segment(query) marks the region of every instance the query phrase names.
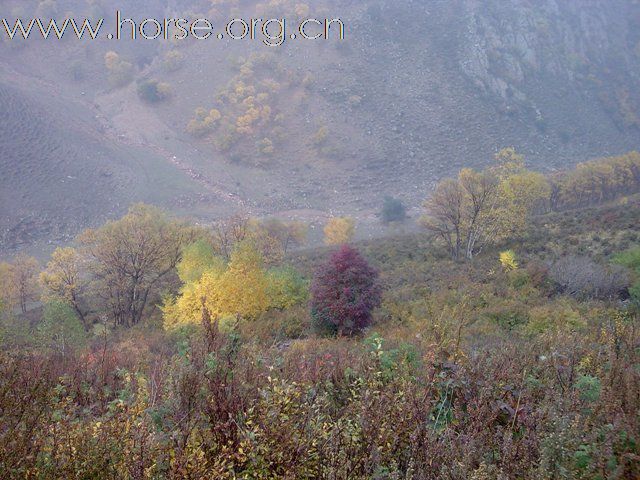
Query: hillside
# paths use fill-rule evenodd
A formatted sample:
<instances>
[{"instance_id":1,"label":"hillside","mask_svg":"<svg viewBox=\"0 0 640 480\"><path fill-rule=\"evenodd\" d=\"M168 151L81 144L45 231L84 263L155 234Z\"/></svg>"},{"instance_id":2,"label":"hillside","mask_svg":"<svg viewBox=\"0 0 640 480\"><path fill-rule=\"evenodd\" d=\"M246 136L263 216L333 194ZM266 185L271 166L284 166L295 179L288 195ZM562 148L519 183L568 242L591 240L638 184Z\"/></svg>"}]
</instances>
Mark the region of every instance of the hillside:
<instances>
[{"instance_id":1,"label":"hillside","mask_svg":"<svg viewBox=\"0 0 640 480\"><path fill-rule=\"evenodd\" d=\"M43 478L266 478L381 479L408 478L454 480L510 478L582 478L588 480L638 478L640 384L638 318L640 303L640 198L636 195L597 207L537 216L517 238L494 244L471 261L453 262L443 245L427 234L405 235L325 249L312 248L293 253L279 266L263 267L250 253L252 244L237 244L223 277L215 277L224 260L215 257L206 240L187 246L173 274L156 286L155 299L162 290L162 309L150 305L139 324L116 324L110 304L102 304L109 286L92 258L74 288L82 297L69 300L89 317L77 317L71 304L42 297L45 303L24 313L0 312L0 404L3 414L0 435L0 466L10 480L34 474ZM358 264L379 286L379 307L368 313L370 323L360 331L338 336L320 328L318 281L333 263L343 267L334 282L346 293L332 298L340 312L358 312L366 298L351 294L363 281ZM167 235L177 224L146 206L102 230L99 250L124 241L134 256L99 258L122 266L157 251L156 234L169 244L177 239ZM71 249L59 250L45 272L54 278ZM266 273L271 307L258 314L249 312L264 295ZM210 291L212 303L180 301L194 291ZM231 316L216 314L229 303L244 313ZM229 282L234 295L214 295ZM505 248L511 248L513 263L502 262ZM355 254L356 263L343 263L346 253ZM350 297L354 306L345 310L341 303ZM172 256L170 245L160 253Z\"/></svg>"},{"instance_id":2,"label":"hillside","mask_svg":"<svg viewBox=\"0 0 640 480\"><path fill-rule=\"evenodd\" d=\"M576 2L509 0L463 1L314 2L309 15L343 18L347 27L347 40L312 43L289 42L272 50L256 42L186 42L176 45L164 42L54 41L4 42L0 49L0 94L6 117L0 126L0 250L12 250L43 241L61 243L82 228L121 214L134 200L154 203L208 221L242 208L257 216L275 214L314 221L335 213L354 215L371 230L382 198L389 193L417 206L428 194L436 181L464 166L485 166L500 147L512 145L525 155L531 168L546 171L565 168L590 158L621 153L640 147L640 3L630 0L592 0ZM200 13L214 19L232 18L236 3L247 18L259 12L296 17L294 2L209 2L193 0L161 4L149 0L121 8L132 16ZM112 2L46 1L49 11L32 2L10 1L3 3L3 16L41 11L112 15ZM159 103L144 102L138 95L139 83L150 80L168 83L172 95ZM131 67L131 81L114 86L104 55L112 50ZM196 109L217 110L221 116L213 128L189 133L188 125L199 118ZM264 118L242 129L236 121L253 108Z\"/></svg>"}]
</instances>

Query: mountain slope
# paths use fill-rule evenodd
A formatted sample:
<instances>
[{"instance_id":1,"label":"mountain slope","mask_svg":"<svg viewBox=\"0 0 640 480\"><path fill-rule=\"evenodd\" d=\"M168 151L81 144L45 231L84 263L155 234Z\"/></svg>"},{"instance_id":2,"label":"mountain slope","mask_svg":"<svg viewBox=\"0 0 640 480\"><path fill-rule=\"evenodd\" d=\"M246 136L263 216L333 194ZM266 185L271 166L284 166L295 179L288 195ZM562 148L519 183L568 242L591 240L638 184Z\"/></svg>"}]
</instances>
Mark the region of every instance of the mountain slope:
<instances>
[{"instance_id":1,"label":"mountain slope","mask_svg":"<svg viewBox=\"0 0 640 480\"><path fill-rule=\"evenodd\" d=\"M175 206L180 195L198 193L199 187L191 184L188 177L160 156L143 149L117 143L109 139L82 104L26 92L2 79L0 83L0 103L3 107L4 118L0 125L0 170L2 174L0 189L0 248L7 249L25 246L43 238L50 242L64 241L84 227L100 224L109 218L122 214L131 202L144 201L162 204L168 207Z\"/></svg>"},{"instance_id":2,"label":"mountain slope","mask_svg":"<svg viewBox=\"0 0 640 480\"><path fill-rule=\"evenodd\" d=\"M418 205L437 180L463 167L489 164L495 151L505 146L516 146L532 167L546 171L568 167L580 161L640 148L640 2L629 0L584 0L573 2L516 0L340 1L325 0L312 4L309 15L343 18L347 26L346 41L290 42L271 50L258 41L186 42L36 42L0 50L0 60L12 65L0 77L0 92L11 113L0 127L0 160L4 174L1 181L3 249L51 236L62 239L101 216L114 216L134 200L150 201L209 220L241 207L259 216L294 211L313 221L338 212L357 216L361 223L373 223L383 195L401 196L409 205ZM143 16L146 5L171 16L195 12L218 20L271 14L297 18L296 2L215 2L185 0L168 4L148 0L133 12ZM134 68L134 82L117 89L107 82L104 54L113 49ZM170 84L171 99L159 104L144 103L137 95L138 82L157 80ZM187 131L199 107L205 112L216 109L222 117L214 127L196 136ZM265 118L259 123L241 129L243 115L255 107ZM177 52L181 60L179 67L167 69L166 57ZM84 2L58 0L62 7L82 11ZM107 13L116 8L111 2L91 2Z\"/></svg>"}]
</instances>

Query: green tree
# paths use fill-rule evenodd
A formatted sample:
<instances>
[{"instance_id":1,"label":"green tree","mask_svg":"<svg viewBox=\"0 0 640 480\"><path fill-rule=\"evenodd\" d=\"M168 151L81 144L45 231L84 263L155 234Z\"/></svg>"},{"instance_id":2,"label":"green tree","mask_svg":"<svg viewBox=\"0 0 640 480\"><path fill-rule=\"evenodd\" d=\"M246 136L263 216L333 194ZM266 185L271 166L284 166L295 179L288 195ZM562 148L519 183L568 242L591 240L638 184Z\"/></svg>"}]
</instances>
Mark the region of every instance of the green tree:
<instances>
[{"instance_id":1,"label":"green tree","mask_svg":"<svg viewBox=\"0 0 640 480\"><path fill-rule=\"evenodd\" d=\"M640 306L640 247L636 247L617 254L614 258L614 262L620 265L622 265L628 268L633 272L634 280L635 280L633 284L629 289L629 293L632 300L639 308Z\"/></svg>"},{"instance_id":2,"label":"green tree","mask_svg":"<svg viewBox=\"0 0 640 480\"><path fill-rule=\"evenodd\" d=\"M398 199L391 197L385 197L382 208L381 215L383 223L387 224L393 222L400 222L406 220L406 208L402 201Z\"/></svg>"},{"instance_id":3,"label":"green tree","mask_svg":"<svg viewBox=\"0 0 640 480\"><path fill-rule=\"evenodd\" d=\"M177 271L180 279L184 284L198 281L204 273L212 269L219 269L224 268L224 261L221 257L217 256L211 243L204 239L200 239L195 242L185 247L183 251L181 260L177 265Z\"/></svg>"},{"instance_id":4,"label":"green tree","mask_svg":"<svg viewBox=\"0 0 640 480\"><path fill-rule=\"evenodd\" d=\"M275 308L283 310L297 305L302 304L308 300L309 292L309 284L298 271L291 267L280 267L282 268L273 269L268 272L268 285L267 290L272 308Z\"/></svg>"},{"instance_id":5,"label":"green tree","mask_svg":"<svg viewBox=\"0 0 640 480\"><path fill-rule=\"evenodd\" d=\"M70 351L83 345L87 338L85 329L83 324L72 307L63 301L59 300L53 300L45 305L43 315L43 320L37 328L36 335L39 343L44 347L52 350L62 355L69 353Z\"/></svg>"},{"instance_id":6,"label":"green tree","mask_svg":"<svg viewBox=\"0 0 640 480\"><path fill-rule=\"evenodd\" d=\"M85 311L82 298L86 285L86 280L81 278L81 270L84 262L79 253L74 248L68 247L63 248L57 248L52 254L51 259L48 263L46 268L40 275L40 282L44 288L44 300L58 300L66 302L71 306L86 329L88 328Z\"/></svg>"}]
</instances>

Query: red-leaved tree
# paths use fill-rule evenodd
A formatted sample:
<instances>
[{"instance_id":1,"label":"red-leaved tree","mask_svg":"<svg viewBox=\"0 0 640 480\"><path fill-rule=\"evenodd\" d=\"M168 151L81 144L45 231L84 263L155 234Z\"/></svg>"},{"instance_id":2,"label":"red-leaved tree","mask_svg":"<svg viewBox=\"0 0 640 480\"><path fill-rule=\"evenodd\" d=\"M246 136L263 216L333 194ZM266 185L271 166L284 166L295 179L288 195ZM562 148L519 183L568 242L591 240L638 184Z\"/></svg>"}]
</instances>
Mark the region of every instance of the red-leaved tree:
<instances>
[{"instance_id":1,"label":"red-leaved tree","mask_svg":"<svg viewBox=\"0 0 640 480\"><path fill-rule=\"evenodd\" d=\"M343 335L352 335L371 325L373 309L380 305L382 291L378 278L378 272L370 266L357 250L350 246L344 244L339 250L332 254L327 263L317 269L311 288L311 315L314 328L321 333Z\"/></svg>"}]
</instances>

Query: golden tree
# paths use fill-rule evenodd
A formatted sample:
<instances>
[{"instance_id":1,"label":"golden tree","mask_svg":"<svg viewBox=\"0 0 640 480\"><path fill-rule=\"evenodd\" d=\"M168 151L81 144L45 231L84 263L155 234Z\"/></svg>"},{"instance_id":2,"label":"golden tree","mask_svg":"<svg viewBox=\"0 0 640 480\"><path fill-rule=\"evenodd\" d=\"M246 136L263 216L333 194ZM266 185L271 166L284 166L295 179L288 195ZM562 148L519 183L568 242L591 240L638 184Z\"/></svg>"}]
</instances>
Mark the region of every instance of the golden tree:
<instances>
[{"instance_id":1,"label":"golden tree","mask_svg":"<svg viewBox=\"0 0 640 480\"><path fill-rule=\"evenodd\" d=\"M166 329L182 325L195 324L200 322L203 305L212 317L220 318L229 317L241 317L247 319L253 319L270 307L270 300L268 294L268 281L261 254L252 242L240 242L234 249L228 265L214 261L198 280L185 283L177 299L167 301L163 309ZM185 268L179 264L179 270Z\"/></svg>"},{"instance_id":2,"label":"golden tree","mask_svg":"<svg viewBox=\"0 0 640 480\"><path fill-rule=\"evenodd\" d=\"M324 228L324 233L325 237L324 241L326 245L338 245L345 244L351 241L355 232L355 222L352 218L346 217L334 217L328 221Z\"/></svg>"},{"instance_id":3,"label":"golden tree","mask_svg":"<svg viewBox=\"0 0 640 480\"><path fill-rule=\"evenodd\" d=\"M551 188L543 175L525 170L523 156L516 153L514 149L504 149L496 155L496 165L482 172L467 168L460 171L457 179L446 179L438 184L434 193L424 204L428 214L422 219L423 225L444 240L453 259L464 257L470 260L488 244L509 237L519 235L524 229L531 213L535 211L547 209Z\"/></svg>"}]
</instances>

